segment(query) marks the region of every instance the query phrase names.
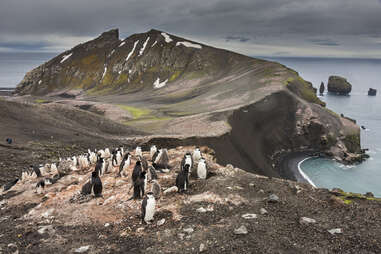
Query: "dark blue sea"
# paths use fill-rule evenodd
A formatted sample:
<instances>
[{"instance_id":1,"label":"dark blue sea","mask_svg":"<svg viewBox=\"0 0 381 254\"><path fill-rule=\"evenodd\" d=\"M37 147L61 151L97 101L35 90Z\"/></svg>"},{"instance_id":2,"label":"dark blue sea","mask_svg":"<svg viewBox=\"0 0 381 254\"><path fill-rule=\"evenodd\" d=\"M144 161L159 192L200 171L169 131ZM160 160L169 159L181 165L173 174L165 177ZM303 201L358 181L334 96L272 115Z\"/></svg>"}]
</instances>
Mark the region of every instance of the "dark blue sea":
<instances>
[{"instance_id":1,"label":"dark blue sea","mask_svg":"<svg viewBox=\"0 0 381 254\"><path fill-rule=\"evenodd\" d=\"M346 166L329 159L315 158L309 159L300 164L301 169L311 180L318 187L331 188L338 187L346 191L360 193L373 192L375 196L381 197L381 60L361 59L330 59L308 58L278 58L270 59L281 63L297 71L305 79L313 83L317 89L322 81L326 84L330 75L339 75L345 77L352 85L352 91L350 96L338 96L326 94L320 98L327 103L327 107L340 114L341 113L357 120L358 125L366 126L367 130L361 130L361 142L363 148L369 148L370 159L360 164L356 165ZM368 96L367 92L370 87L378 89L378 95L375 97Z\"/></svg>"},{"instance_id":2,"label":"dark blue sea","mask_svg":"<svg viewBox=\"0 0 381 254\"><path fill-rule=\"evenodd\" d=\"M361 132L361 140L363 148L369 148L370 159L359 165L345 166L329 159L315 158L308 159L301 164L301 169L317 187L331 188L338 187L346 191L365 193L370 191L381 198L381 60L363 59L333 59L311 58L266 58L270 60L279 62L297 71L305 79L311 82L317 89L322 81L326 84L330 75L340 75L346 77L353 86L351 96L337 96L326 94L320 98L327 103L327 107L337 112L356 119L359 125L363 125L368 129ZM45 53L0 53L0 88L14 88L23 78L26 72L49 60L57 54ZM367 92L370 87L378 89L379 94L375 97L367 97Z\"/></svg>"}]
</instances>

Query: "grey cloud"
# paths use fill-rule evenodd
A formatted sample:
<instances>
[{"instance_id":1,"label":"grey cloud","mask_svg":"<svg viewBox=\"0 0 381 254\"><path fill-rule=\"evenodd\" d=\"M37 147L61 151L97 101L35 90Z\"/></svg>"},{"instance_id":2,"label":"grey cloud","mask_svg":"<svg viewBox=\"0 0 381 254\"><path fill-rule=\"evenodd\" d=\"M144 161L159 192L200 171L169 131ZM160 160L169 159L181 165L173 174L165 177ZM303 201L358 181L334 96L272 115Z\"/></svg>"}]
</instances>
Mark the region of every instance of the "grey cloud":
<instances>
[{"instance_id":1,"label":"grey cloud","mask_svg":"<svg viewBox=\"0 0 381 254\"><path fill-rule=\"evenodd\" d=\"M225 39L227 42L233 40L242 42L246 42L250 40L250 38L243 37L239 36L228 36L226 37L225 38Z\"/></svg>"},{"instance_id":2,"label":"grey cloud","mask_svg":"<svg viewBox=\"0 0 381 254\"><path fill-rule=\"evenodd\" d=\"M313 40L308 40L311 42L317 45L324 46L339 46L341 45L337 42L333 41L329 39L311 39Z\"/></svg>"},{"instance_id":3,"label":"grey cloud","mask_svg":"<svg viewBox=\"0 0 381 254\"><path fill-rule=\"evenodd\" d=\"M154 28L196 40L201 39L206 43L210 41L222 41L233 44L238 39L226 37L232 36L244 40L247 45L256 43L282 46L288 43L294 45L302 45L311 38L318 36L322 38L331 38L332 43L321 41L309 41L317 45L336 46L337 50L343 45L334 45L338 37L345 36L348 42L358 43L356 38L381 37L381 30L379 26L381 22L381 0L374 1L342 0L319 1L313 0L195 0L189 1L165 0L68 0L63 1L41 0L0 0L0 43L10 42L19 43L30 37L37 43L59 43L57 37L54 42L46 40L48 36L82 38L94 37L104 31L118 26L122 37ZM61 47L66 47L70 42L65 43Z\"/></svg>"}]
</instances>

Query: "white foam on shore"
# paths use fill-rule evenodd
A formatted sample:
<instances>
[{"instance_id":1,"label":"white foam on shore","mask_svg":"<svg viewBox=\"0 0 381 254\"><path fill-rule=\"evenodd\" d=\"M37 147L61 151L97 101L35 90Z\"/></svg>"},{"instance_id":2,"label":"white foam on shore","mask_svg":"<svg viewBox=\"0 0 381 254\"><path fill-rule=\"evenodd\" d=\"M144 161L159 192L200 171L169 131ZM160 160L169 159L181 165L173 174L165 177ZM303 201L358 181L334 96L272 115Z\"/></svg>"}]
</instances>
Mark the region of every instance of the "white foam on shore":
<instances>
[{"instance_id":1,"label":"white foam on shore","mask_svg":"<svg viewBox=\"0 0 381 254\"><path fill-rule=\"evenodd\" d=\"M316 186L308 176L302 171L301 167L300 167L303 162L309 159L314 158L312 157L308 157L299 162L297 166L298 168L298 170L299 172L306 181L315 188L317 188Z\"/></svg>"}]
</instances>

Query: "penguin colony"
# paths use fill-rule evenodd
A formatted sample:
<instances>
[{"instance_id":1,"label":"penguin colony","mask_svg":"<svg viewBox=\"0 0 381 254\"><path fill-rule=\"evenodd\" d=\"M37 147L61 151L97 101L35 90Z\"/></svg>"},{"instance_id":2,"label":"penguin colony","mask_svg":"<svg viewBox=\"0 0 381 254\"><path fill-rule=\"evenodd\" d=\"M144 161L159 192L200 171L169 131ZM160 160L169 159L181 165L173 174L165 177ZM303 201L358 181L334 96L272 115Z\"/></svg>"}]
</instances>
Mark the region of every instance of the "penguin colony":
<instances>
[{"instance_id":1,"label":"penguin colony","mask_svg":"<svg viewBox=\"0 0 381 254\"><path fill-rule=\"evenodd\" d=\"M141 217L142 223L150 223L154 217L156 206L156 200L160 198L161 194L161 187L158 181L159 178L158 173L168 173L170 170L169 159L167 149L158 149L154 144L149 150L151 158L149 163L143 155L142 148L138 146L134 152L134 157L129 151L124 151L123 147L116 148L111 151L107 148L104 150L94 151L88 150L88 153L78 156L74 156L65 160L61 159L56 163L37 166L31 165L28 169L23 171L20 179L17 179L3 186L3 191L8 191L19 182L23 182L37 179L35 193L41 194L44 193L45 186L55 184L63 175L59 169L61 165L65 164L69 166L71 171L87 170L94 165L94 169L91 173L90 177L81 188L80 195L85 196L91 195L95 198L102 197L103 186L101 178L106 174L114 174L116 178L130 178L131 184L130 192L133 188L133 193L129 200L142 200L141 205ZM193 171L193 175L201 179L206 179L207 175L207 167L206 160L202 157L200 149L197 147L192 153L188 152L185 154L180 164L180 169L174 184L180 194L190 189L189 178ZM136 159L132 174L128 176L128 169L131 165L131 158ZM150 183L151 187L148 191L148 183ZM46 177L46 175L53 175L53 177Z\"/></svg>"}]
</instances>

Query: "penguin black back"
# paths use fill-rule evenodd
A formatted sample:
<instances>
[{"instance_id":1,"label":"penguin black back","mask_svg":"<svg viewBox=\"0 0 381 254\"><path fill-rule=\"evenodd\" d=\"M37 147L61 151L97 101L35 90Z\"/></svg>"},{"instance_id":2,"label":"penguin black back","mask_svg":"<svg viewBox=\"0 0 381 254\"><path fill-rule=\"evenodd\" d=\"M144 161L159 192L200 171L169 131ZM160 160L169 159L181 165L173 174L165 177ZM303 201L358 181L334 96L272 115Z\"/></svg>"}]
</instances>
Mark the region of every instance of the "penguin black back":
<instances>
[{"instance_id":1,"label":"penguin black back","mask_svg":"<svg viewBox=\"0 0 381 254\"><path fill-rule=\"evenodd\" d=\"M140 174L142 171L141 162L139 161L137 161L134 167L132 174L132 180L134 184L138 179L140 175Z\"/></svg>"},{"instance_id":2,"label":"penguin black back","mask_svg":"<svg viewBox=\"0 0 381 254\"><path fill-rule=\"evenodd\" d=\"M156 159L159 154L159 149L153 154L152 158L152 162L155 162Z\"/></svg>"},{"instance_id":3,"label":"penguin black back","mask_svg":"<svg viewBox=\"0 0 381 254\"><path fill-rule=\"evenodd\" d=\"M183 168L179 173L177 176L176 181L176 185L178 189L178 192L186 191L189 185L188 175L189 173L189 165L187 164L185 164Z\"/></svg>"},{"instance_id":4,"label":"penguin black back","mask_svg":"<svg viewBox=\"0 0 381 254\"><path fill-rule=\"evenodd\" d=\"M92 183L93 182L89 181L87 182L82 186L81 193L83 195L90 195L92 190Z\"/></svg>"},{"instance_id":5,"label":"penguin black back","mask_svg":"<svg viewBox=\"0 0 381 254\"><path fill-rule=\"evenodd\" d=\"M41 177L42 176L41 173L40 169L36 166L30 166L34 169L33 170L35 173L37 177Z\"/></svg>"},{"instance_id":6,"label":"penguin black back","mask_svg":"<svg viewBox=\"0 0 381 254\"><path fill-rule=\"evenodd\" d=\"M41 180L36 184L36 188L39 188L40 187L44 189L45 187L45 180L43 180L45 179Z\"/></svg>"},{"instance_id":7,"label":"penguin black back","mask_svg":"<svg viewBox=\"0 0 381 254\"><path fill-rule=\"evenodd\" d=\"M97 175L100 175L101 173L103 162L103 158L98 158L95 168L95 170L93 171L97 172Z\"/></svg>"},{"instance_id":8,"label":"penguin black back","mask_svg":"<svg viewBox=\"0 0 381 254\"><path fill-rule=\"evenodd\" d=\"M134 190L133 199L141 199L143 196L144 198L145 188L146 172L144 171L142 171L137 179L134 183Z\"/></svg>"},{"instance_id":9,"label":"penguin black back","mask_svg":"<svg viewBox=\"0 0 381 254\"><path fill-rule=\"evenodd\" d=\"M151 178L150 180L154 180L158 179L158 177L155 169L154 166L149 166L149 168L148 168Z\"/></svg>"},{"instance_id":10,"label":"penguin black back","mask_svg":"<svg viewBox=\"0 0 381 254\"><path fill-rule=\"evenodd\" d=\"M98 174L98 172L94 171L93 173L92 171L92 176L91 180L93 192L96 198L102 196L102 190L103 188L101 180Z\"/></svg>"}]
</instances>

